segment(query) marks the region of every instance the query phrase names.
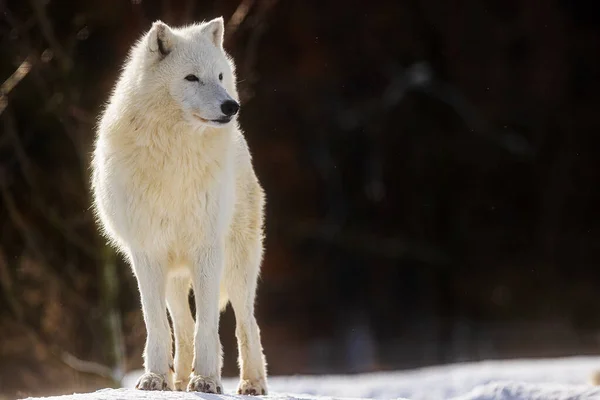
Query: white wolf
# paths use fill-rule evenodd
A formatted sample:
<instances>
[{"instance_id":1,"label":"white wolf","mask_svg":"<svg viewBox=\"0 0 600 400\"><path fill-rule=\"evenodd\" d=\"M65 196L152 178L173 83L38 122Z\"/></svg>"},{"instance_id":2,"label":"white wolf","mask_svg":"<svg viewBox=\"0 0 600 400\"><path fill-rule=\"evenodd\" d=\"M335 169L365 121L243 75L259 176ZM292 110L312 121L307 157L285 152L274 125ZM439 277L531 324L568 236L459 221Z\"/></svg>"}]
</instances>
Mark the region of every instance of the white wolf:
<instances>
[{"instance_id":1,"label":"white wolf","mask_svg":"<svg viewBox=\"0 0 600 400\"><path fill-rule=\"evenodd\" d=\"M217 18L207 22L173 29L161 21L154 22L151 28L133 47L99 123L92 164L92 186L96 214L105 234L128 259L137 279L147 333L144 355L145 372L137 383L137 388L147 390L169 389L221 393L222 351L218 333L219 313L230 300L235 313L240 372L239 394L267 395L266 369L258 325L254 316L255 293L263 250L263 220L264 194L253 169L249 148L237 124L238 100L233 62L223 49L224 19ZM176 352L172 361L171 334L166 312L167 307L173 321ZM194 323L188 303L190 285L195 293L196 317Z\"/></svg>"}]
</instances>

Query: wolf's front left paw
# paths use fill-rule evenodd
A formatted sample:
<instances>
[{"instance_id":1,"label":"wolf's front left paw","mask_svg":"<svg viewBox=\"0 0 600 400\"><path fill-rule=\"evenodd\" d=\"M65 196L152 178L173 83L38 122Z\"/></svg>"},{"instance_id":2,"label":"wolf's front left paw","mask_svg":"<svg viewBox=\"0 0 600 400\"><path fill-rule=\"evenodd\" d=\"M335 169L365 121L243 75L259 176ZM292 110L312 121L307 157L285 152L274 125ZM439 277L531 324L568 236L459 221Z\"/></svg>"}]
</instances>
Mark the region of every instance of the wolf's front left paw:
<instances>
[{"instance_id":1,"label":"wolf's front left paw","mask_svg":"<svg viewBox=\"0 0 600 400\"><path fill-rule=\"evenodd\" d=\"M199 375L196 375L191 378L187 388L188 392L194 391L199 392L218 394L223 394L222 386L218 379L215 379Z\"/></svg>"},{"instance_id":2,"label":"wolf's front left paw","mask_svg":"<svg viewBox=\"0 0 600 400\"><path fill-rule=\"evenodd\" d=\"M135 388L141 390L170 390L168 386L167 380L165 376L149 372L142 375L138 380L136 384Z\"/></svg>"},{"instance_id":3,"label":"wolf's front left paw","mask_svg":"<svg viewBox=\"0 0 600 400\"><path fill-rule=\"evenodd\" d=\"M259 379L255 380L241 380L238 389L237 393L243 395L264 395L268 394L267 389L266 383L264 379Z\"/></svg>"}]
</instances>

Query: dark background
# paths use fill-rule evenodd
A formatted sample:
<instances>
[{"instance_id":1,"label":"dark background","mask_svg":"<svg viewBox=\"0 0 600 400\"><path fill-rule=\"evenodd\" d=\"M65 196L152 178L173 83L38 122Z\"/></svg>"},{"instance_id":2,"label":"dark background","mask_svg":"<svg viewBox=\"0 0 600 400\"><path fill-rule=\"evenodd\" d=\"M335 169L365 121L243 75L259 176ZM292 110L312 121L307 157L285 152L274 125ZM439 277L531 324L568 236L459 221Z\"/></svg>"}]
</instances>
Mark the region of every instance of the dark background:
<instances>
[{"instance_id":1,"label":"dark background","mask_svg":"<svg viewBox=\"0 0 600 400\"><path fill-rule=\"evenodd\" d=\"M294 0L102 0L20 0L0 3L0 251L0 398L90 390L115 384L124 371L141 368L145 332L136 284L129 267L103 244L90 209L89 166L95 122L130 46L157 18L174 25L224 16L226 24L226 49L236 60L242 104L240 120L254 155L255 168L267 194L267 242L256 310L271 374L344 373L409 368L451 362L497 358L600 354L600 161L599 154L600 3L596 1L433 0L359 1ZM221 334L225 352L224 376L237 375L233 312L229 309L222 317Z\"/></svg>"}]
</instances>

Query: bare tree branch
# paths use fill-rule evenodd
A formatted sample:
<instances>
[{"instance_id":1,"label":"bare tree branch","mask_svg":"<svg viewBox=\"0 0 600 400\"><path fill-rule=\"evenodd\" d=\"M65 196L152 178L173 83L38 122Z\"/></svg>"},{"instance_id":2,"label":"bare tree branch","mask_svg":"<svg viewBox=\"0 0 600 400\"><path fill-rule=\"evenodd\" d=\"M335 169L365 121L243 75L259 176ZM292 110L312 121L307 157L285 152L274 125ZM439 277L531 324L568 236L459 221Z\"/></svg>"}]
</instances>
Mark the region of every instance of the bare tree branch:
<instances>
[{"instance_id":1,"label":"bare tree branch","mask_svg":"<svg viewBox=\"0 0 600 400\"><path fill-rule=\"evenodd\" d=\"M225 28L226 36L226 40L235 34L235 33L248 14L255 2L255 0L242 0L241 2L232 15L226 25L226 30Z\"/></svg>"},{"instance_id":2,"label":"bare tree branch","mask_svg":"<svg viewBox=\"0 0 600 400\"><path fill-rule=\"evenodd\" d=\"M105 328L109 335L107 339L107 346L109 362L113 366L111 374L115 381L120 382L125 373L125 347L121 323L121 317L118 305L119 277L117 272L116 257L115 251L109 246L105 244L102 254L101 276L102 306L104 316Z\"/></svg>"},{"instance_id":3,"label":"bare tree branch","mask_svg":"<svg viewBox=\"0 0 600 400\"><path fill-rule=\"evenodd\" d=\"M44 265L48 265L48 261L43 250L40 248L38 236L35 231L30 225L26 219L19 210L14 199L8 190L5 180L0 179L0 195L3 201L4 206L15 227L19 230L29 249L34 253L37 260ZM69 292L69 296L81 303L83 302L82 297L70 288L64 285L62 281L52 274L46 269L47 277L51 281L61 287L61 290L65 290Z\"/></svg>"},{"instance_id":4,"label":"bare tree branch","mask_svg":"<svg viewBox=\"0 0 600 400\"><path fill-rule=\"evenodd\" d=\"M92 258L97 258L97 252L95 248L84 241L75 233L70 230L67 225L55 210L47 206L42 199L42 193L35 177L33 164L30 161L17 133L14 125L14 121L11 115L8 113L4 115L4 124L5 130L11 138L13 142L14 149L22 169L24 175L28 184L34 190L33 203L42 211L42 215L72 244L76 246Z\"/></svg>"},{"instance_id":5,"label":"bare tree branch","mask_svg":"<svg viewBox=\"0 0 600 400\"><path fill-rule=\"evenodd\" d=\"M62 350L60 353L61 359L64 363L73 369L79 372L88 373L104 377L108 379L115 380L113 375L113 371L111 368L98 363L82 360L78 358L66 351Z\"/></svg>"},{"instance_id":6,"label":"bare tree branch","mask_svg":"<svg viewBox=\"0 0 600 400\"><path fill-rule=\"evenodd\" d=\"M32 232L33 232L25 218L18 209L16 203L7 188L6 183L3 178L0 182L0 193L5 209L14 225L21 233L22 236L28 246L35 254L41 262L44 262L46 258L39 245L38 240Z\"/></svg>"},{"instance_id":7,"label":"bare tree branch","mask_svg":"<svg viewBox=\"0 0 600 400\"><path fill-rule=\"evenodd\" d=\"M45 38L59 62L63 72L68 72L71 68L72 63L65 53L54 32L51 22L47 15L44 3L40 0L30 0L32 7L33 7L36 19Z\"/></svg>"},{"instance_id":8,"label":"bare tree branch","mask_svg":"<svg viewBox=\"0 0 600 400\"><path fill-rule=\"evenodd\" d=\"M240 91L241 102L244 103L253 97L251 89L252 85L257 82L256 74L253 73L258 55L257 49L261 39L267 27L266 18L270 10L276 5L278 0L266 0L261 2L256 15L254 16L256 23L248 42L246 49L242 67L243 74L246 78L243 86Z\"/></svg>"},{"instance_id":9,"label":"bare tree branch","mask_svg":"<svg viewBox=\"0 0 600 400\"><path fill-rule=\"evenodd\" d=\"M25 78L30 71L32 67L32 59L31 54L23 61L17 69L0 87L0 115L4 111L8 104L8 95L16 86L23 78Z\"/></svg>"}]
</instances>

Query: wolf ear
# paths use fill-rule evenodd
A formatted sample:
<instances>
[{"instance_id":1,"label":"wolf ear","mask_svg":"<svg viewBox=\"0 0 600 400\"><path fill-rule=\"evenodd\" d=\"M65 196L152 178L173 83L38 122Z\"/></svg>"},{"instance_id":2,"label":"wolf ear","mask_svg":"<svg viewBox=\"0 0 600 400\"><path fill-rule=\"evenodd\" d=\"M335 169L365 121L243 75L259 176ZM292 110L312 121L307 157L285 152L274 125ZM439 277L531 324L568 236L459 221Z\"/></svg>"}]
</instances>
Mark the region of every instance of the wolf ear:
<instances>
[{"instance_id":1,"label":"wolf ear","mask_svg":"<svg viewBox=\"0 0 600 400\"><path fill-rule=\"evenodd\" d=\"M224 21L222 17L214 18L203 25L202 30L211 40L218 48L222 48L223 44L224 32Z\"/></svg>"},{"instance_id":2,"label":"wolf ear","mask_svg":"<svg viewBox=\"0 0 600 400\"><path fill-rule=\"evenodd\" d=\"M165 58L174 48L176 37L170 27L158 19L153 24L151 29L150 29L148 42L149 50L154 53L158 53L160 59Z\"/></svg>"}]
</instances>

